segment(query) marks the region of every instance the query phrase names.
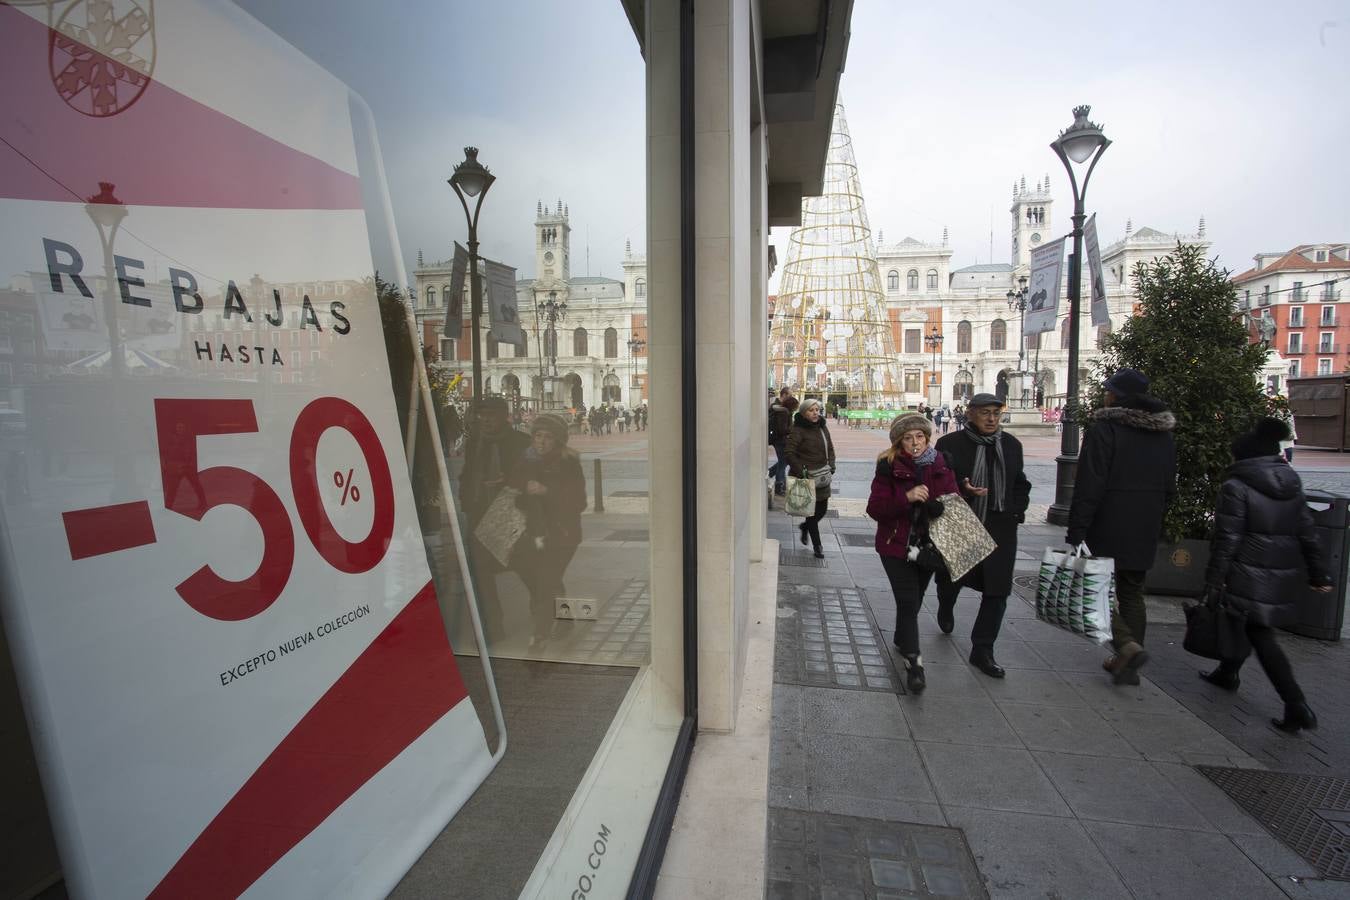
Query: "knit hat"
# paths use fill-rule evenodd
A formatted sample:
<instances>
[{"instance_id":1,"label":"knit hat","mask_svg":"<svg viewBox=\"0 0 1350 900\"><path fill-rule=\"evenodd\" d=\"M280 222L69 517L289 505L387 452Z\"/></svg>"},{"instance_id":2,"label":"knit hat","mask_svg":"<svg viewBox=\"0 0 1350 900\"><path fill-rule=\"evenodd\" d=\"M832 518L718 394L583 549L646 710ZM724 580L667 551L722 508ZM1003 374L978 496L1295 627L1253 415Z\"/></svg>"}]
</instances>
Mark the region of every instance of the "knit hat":
<instances>
[{"instance_id":1,"label":"knit hat","mask_svg":"<svg viewBox=\"0 0 1350 900\"><path fill-rule=\"evenodd\" d=\"M544 431L552 435L556 442L560 445L566 445L568 441L568 425L561 417L550 413L545 413L535 416L531 426L531 434Z\"/></svg>"},{"instance_id":2,"label":"knit hat","mask_svg":"<svg viewBox=\"0 0 1350 900\"><path fill-rule=\"evenodd\" d=\"M904 434L911 431L922 431L931 441L933 430L932 422L922 415L914 413L906 413L898 416L892 421L889 432L890 441L893 446L898 443Z\"/></svg>"},{"instance_id":3,"label":"knit hat","mask_svg":"<svg viewBox=\"0 0 1350 900\"><path fill-rule=\"evenodd\" d=\"M1151 382L1143 373L1131 368L1120 368L1104 382L1104 389L1119 397L1123 397L1147 393Z\"/></svg>"},{"instance_id":4,"label":"knit hat","mask_svg":"<svg viewBox=\"0 0 1350 900\"><path fill-rule=\"evenodd\" d=\"M1280 451L1280 442L1290 439L1291 433L1287 424L1279 419L1266 417L1259 420L1253 430L1240 436L1233 441L1231 448L1235 461L1258 457L1279 455Z\"/></svg>"}]
</instances>

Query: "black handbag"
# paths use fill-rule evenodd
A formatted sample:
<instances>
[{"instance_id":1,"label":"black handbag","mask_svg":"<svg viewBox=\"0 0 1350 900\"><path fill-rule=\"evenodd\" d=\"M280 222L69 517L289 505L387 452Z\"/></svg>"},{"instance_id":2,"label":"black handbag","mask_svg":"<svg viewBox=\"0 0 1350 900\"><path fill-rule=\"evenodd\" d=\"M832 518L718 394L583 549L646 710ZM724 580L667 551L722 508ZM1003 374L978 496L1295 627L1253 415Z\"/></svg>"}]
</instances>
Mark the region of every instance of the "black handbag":
<instances>
[{"instance_id":1,"label":"black handbag","mask_svg":"<svg viewBox=\"0 0 1350 900\"><path fill-rule=\"evenodd\" d=\"M940 553L926 533L919 535L920 512L916 509L912 517L910 531L907 554L907 559L915 564L920 570L931 573L939 573L946 570L946 564Z\"/></svg>"},{"instance_id":2,"label":"black handbag","mask_svg":"<svg viewBox=\"0 0 1350 900\"><path fill-rule=\"evenodd\" d=\"M1250 644L1246 635L1246 613L1228 604L1222 594L1208 594L1200 603L1185 605L1186 629L1182 646L1188 653L1214 660L1241 660L1250 653Z\"/></svg>"}]
</instances>

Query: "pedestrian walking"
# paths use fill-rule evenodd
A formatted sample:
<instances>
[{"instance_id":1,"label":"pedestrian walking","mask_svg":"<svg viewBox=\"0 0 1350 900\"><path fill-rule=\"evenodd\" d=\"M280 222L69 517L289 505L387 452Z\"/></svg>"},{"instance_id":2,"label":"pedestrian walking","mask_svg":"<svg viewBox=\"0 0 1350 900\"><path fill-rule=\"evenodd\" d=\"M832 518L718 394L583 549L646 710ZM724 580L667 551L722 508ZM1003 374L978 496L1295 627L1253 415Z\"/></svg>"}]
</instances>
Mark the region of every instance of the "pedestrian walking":
<instances>
[{"instance_id":1,"label":"pedestrian walking","mask_svg":"<svg viewBox=\"0 0 1350 900\"><path fill-rule=\"evenodd\" d=\"M836 455L820 400L809 399L802 402L795 416L785 444L785 452L790 472L797 477L812 477L816 484L816 504L812 516L806 518L799 526L802 545L811 544L816 558L824 558L819 523L825 516L831 491L830 483L836 468Z\"/></svg>"},{"instance_id":2,"label":"pedestrian walking","mask_svg":"<svg viewBox=\"0 0 1350 900\"><path fill-rule=\"evenodd\" d=\"M919 641L918 614L933 571L920 563L917 552L931 520L943 514L943 504L936 498L958 491L955 477L942 454L932 445L933 425L919 414L902 414L892 421L889 432L891 446L878 457L866 513L878 523L874 545L890 583L896 605L896 623L893 641L905 665L907 690L917 694L927 686Z\"/></svg>"},{"instance_id":3,"label":"pedestrian walking","mask_svg":"<svg viewBox=\"0 0 1350 900\"><path fill-rule=\"evenodd\" d=\"M1138 669L1149 660L1144 648L1147 621L1143 587L1147 572L1155 559L1165 509L1176 488L1175 418L1163 401L1149 394L1149 379L1137 370L1122 367L1104 383L1106 405L1094 414L1080 451L1065 541L1074 546L1084 543L1094 555L1114 559L1117 603L1112 620L1114 654L1102 664L1117 684L1138 684Z\"/></svg>"},{"instance_id":4,"label":"pedestrian walking","mask_svg":"<svg viewBox=\"0 0 1350 900\"><path fill-rule=\"evenodd\" d=\"M1220 489L1206 577L1207 589L1220 594L1229 606L1246 614L1246 635L1261 665L1284 704L1284 717L1271 723L1286 732L1317 728L1317 718L1307 703L1288 660L1275 639L1273 628L1297 621L1296 601L1305 582L1319 592L1329 592L1333 586L1319 547L1299 474L1281 459L1280 444L1290 433L1285 421L1266 417L1251 431L1232 442L1234 460ZM1222 660L1214 671L1199 673L1203 679L1227 691L1238 691L1243 657Z\"/></svg>"},{"instance_id":5,"label":"pedestrian walking","mask_svg":"<svg viewBox=\"0 0 1350 900\"><path fill-rule=\"evenodd\" d=\"M995 661L994 649L1011 589L1017 549L1018 527L1024 521L1032 485L1025 475L1023 447L1016 437L1001 430L1004 403L994 394L982 393L972 396L966 409L968 420L963 429L938 439L936 449L946 454L960 492L997 545L993 553L956 582L939 576L937 621L943 633L950 634L955 628L954 606L962 588L969 587L981 593L981 603L970 634L972 648L968 661L989 677L1004 678L1007 672Z\"/></svg>"},{"instance_id":6,"label":"pedestrian walking","mask_svg":"<svg viewBox=\"0 0 1350 900\"><path fill-rule=\"evenodd\" d=\"M786 443L792 424L792 410L787 404L787 400L792 399L790 389L784 386L771 401L768 413L768 443L774 450L776 461L769 466L769 476L773 478L775 495L785 494L786 482Z\"/></svg>"}]
</instances>

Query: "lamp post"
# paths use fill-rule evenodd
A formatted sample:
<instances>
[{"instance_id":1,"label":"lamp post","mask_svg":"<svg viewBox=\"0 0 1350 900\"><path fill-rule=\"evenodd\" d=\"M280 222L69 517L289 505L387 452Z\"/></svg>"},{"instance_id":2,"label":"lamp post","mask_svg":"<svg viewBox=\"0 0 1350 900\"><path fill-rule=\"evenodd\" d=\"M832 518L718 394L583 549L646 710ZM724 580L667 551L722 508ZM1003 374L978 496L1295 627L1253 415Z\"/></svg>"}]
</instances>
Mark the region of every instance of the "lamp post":
<instances>
[{"instance_id":1,"label":"lamp post","mask_svg":"<svg viewBox=\"0 0 1350 900\"><path fill-rule=\"evenodd\" d=\"M939 392L937 377L936 362L937 355L942 346L945 337L939 330L935 324L923 340L932 353L932 363L930 368L929 391L928 403L931 406L941 399L939 395L935 400L934 394Z\"/></svg>"},{"instance_id":2,"label":"lamp post","mask_svg":"<svg viewBox=\"0 0 1350 900\"><path fill-rule=\"evenodd\" d=\"M1025 311L1028 305L1028 292L1027 288L1028 280L1027 276L1019 276L1018 281L1018 291L1009 290L1006 296L1009 310L1019 312L1019 333L1018 374L1020 388L1025 392L1025 378L1028 373L1025 364L1026 337L1024 332L1025 324ZM1022 405L1027 406L1023 396Z\"/></svg>"},{"instance_id":3,"label":"lamp post","mask_svg":"<svg viewBox=\"0 0 1350 900\"><path fill-rule=\"evenodd\" d=\"M548 387L546 393L551 401L556 400L558 342L556 326L558 322L565 320L567 309L566 300L559 300L557 290L550 290L547 295L547 300L537 301L537 314L545 325L544 342L544 350L550 364L546 376Z\"/></svg>"},{"instance_id":4,"label":"lamp post","mask_svg":"<svg viewBox=\"0 0 1350 900\"><path fill-rule=\"evenodd\" d=\"M636 382L637 368L637 353L645 349L646 345L646 341L633 335L626 343L630 352L630 363L632 372L630 380L630 389L638 386L633 382ZM632 400L630 395L630 405L632 405Z\"/></svg>"},{"instance_id":5,"label":"lamp post","mask_svg":"<svg viewBox=\"0 0 1350 900\"><path fill-rule=\"evenodd\" d=\"M1069 341L1065 412L1062 430L1061 455L1057 458L1056 499L1049 509L1047 519L1052 524L1067 525L1073 494L1079 448L1079 428L1077 420L1078 393L1079 323L1081 288L1081 263L1085 199L1088 183L1093 170L1111 141L1105 137L1100 126L1089 121L1090 106L1083 105L1073 108L1074 122L1049 145L1060 159L1069 175L1074 201L1072 224L1073 251L1069 259L1068 280L1069 315ZM1075 167L1086 165L1080 187Z\"/></svg>"},{"instance_id":6,"label":"lamp post","mask_svg":"<svg viewBox=\"0 0 1350 900\"><path fill-rule=\"evenodd\" d=\"M447 180L463 206L468 226L468 247L470 270L472 335L471 347L473 400L477 403L482 397L482 366L480 342L480 326L482 311L482 290L478 275L478 249L477 226L483 200L495 180L495 176L477 160L478 148L465 147L465 161L455 165L453 175ZM466 198L475 199L472 212Z\"/></svg>"},{"instance_id":7,"label":"lamp post","mask_svg":"<svg viewBox=\"0 0 1350 900\"><path fill-rule=\"evenodd\" d=\"M118 229L128 213L124 204L115 197L113 183L99 182L100 193L87 199L85 210L97 229L103 257L105 281L103 295L104 314L108 333L111 367L115 378L122 378L126 371L126 362L118 323L113 254L112 250Z\"/></svg>"}]
</instances>

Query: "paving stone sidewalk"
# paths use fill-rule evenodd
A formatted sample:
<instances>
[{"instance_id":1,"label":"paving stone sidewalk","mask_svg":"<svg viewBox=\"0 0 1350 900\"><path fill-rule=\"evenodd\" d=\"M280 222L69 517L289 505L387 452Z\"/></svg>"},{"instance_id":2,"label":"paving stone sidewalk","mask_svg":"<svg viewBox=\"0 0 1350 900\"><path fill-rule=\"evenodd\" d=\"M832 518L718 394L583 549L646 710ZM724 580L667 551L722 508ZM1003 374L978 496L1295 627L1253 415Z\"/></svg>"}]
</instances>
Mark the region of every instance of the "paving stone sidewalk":
<instances>
[{"instance_id":1,"label":"paving stone sidewalk","mask_svg":"<svg viewBox=\"0 0 1350 900\"><path fill-rule=\"evenodd\" d=\"M894 604L883 569L865 538L873 523L847 508L821 524L826 556L823 567L780 564L766 883L768 897L1183 898L1350 897L1350 882L1330 880L1247 813L1197 767L1345 775L1350 744L1343 730L1350 703L1343 647L1281 637L1325 724L1311 739L1278 734L1266 722L1281 709L1254 662L1236 698L1207 696L1194 670L1204 663L1181 652L1179 625L1155 626L1148 641L1157 658L1139 688L1115 688L1100 670L1102 649L1035 620L1031 605L1012 597L996 652L1009 677L994 681L968 665L968 634L979 600L972 591L962 592L954 635L941 635L932 612L937 602L931 588L919 620L929 687L921 696L906 696L893 646ZM1032 574L1044 546L1062 546L1063 530L1032 522L1021 532L1018 573ZM885 649L894 692L843 677L835 666L866 663L875 643ZM778 511L769 513L769 533L790 548L797 538L794 522Z\"/></svg>"}]
</instances>

